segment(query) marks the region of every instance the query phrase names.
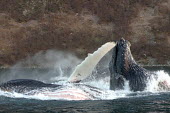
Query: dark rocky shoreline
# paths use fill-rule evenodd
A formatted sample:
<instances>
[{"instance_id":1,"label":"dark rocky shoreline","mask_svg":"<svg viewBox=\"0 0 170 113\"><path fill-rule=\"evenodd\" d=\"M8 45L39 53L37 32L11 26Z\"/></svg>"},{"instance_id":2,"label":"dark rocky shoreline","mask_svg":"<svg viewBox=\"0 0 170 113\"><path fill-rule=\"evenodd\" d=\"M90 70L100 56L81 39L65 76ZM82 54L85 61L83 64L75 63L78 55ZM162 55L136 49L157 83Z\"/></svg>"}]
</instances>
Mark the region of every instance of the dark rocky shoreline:
<instances>
[{"instance_id":1,"label":"dark rocky shoreline","mask_svg":"<svg viewBox=\"0 0 170 113\"><path fill-rule=\"evenodd\" d=\"M133 56L140 64L149 65L155 65L159 64L168 65L170 64L170 2L169 0L142 0L144 1L136 0L116 0L112 1L108 0L103 1L95 0L23 0L25 1L19 0L1 0L0 3L0 66L8 67L25 58L33 55L40 51L45 51L51 49L56 50L69 51L75 53L78 57L83 58L87 57L87 53L90 53L94 51L103 44L109 41L115 41L123 37L131 42L132 46L131 47Z\"/></svg>"}]
</instances>

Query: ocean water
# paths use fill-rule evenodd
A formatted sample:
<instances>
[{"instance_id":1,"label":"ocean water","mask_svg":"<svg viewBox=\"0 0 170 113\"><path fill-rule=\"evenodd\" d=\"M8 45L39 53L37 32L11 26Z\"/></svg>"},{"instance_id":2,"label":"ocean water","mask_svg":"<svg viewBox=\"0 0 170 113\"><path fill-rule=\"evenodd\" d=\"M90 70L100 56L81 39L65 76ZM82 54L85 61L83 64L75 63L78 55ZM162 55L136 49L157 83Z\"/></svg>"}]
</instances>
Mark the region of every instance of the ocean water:
<instances>
[{"instance_id":1,"label":"ocean water","mask_svg":"<svg viewBox=\"0 0 170 113\"><path fill-rule=\"evenodd\" d=\"M148 85L145 91L139 92L132 92L129 90L128 83L126 84L124 90L112 91L109 90L109 76L107 71L99 72L95 72L92 74L96 75L96 73L100 75L99 77L92 76L87 79L81 83L86 84L96 87L100 88L103 93L102 98L98 99L90 100L72 100L53 97L49 97L44 95L34 95L30 96L21 94L18 94L13 92L11 93L0 91L0 112L5 113L41 113L45 112L52 113L64 113L62 112L69 113L120 113L124 112L128 113L137 112L145 112L150 113L155 112L159 112L163 113L170 112L170 90L160 90L158 87L158 82L166 80L169 85L170 83L170 79L169 75L170 67L153 67L145 67L150 70L155 71L159 76L157 80L151 80ZM12 70L12 74L10 69L1 69L0 76L2 82L8 79L14 79L10 77L21 78L26 78L39 80L52 83L61 84L65 84L65 82L68 78L68 76L57 76L53 76L55 72L59 73L58 70L50 69L23 69L19 69ZM11 77L8 75L13 74Z\"/></svg>"},{"instance_id":2,"label":"ocean water","mask_svg":"<svg viewBox=\"0 0 170 113\"><path fill-rule=\"evenodd\" d=\"M10 113L46 113L44 112L51 113L100 113L124 113L141 112L145 112L150 113L154 112L159 113L157 112L165 113L170 112L170 93L161 93L161 94L146 96L140 97L122 98L110 100L94 100L78 101L74 101L54 100L43 100L33 99L17 98L12 98L1 96L0 97L0 112Z\"/></svg>"}]
</instances>

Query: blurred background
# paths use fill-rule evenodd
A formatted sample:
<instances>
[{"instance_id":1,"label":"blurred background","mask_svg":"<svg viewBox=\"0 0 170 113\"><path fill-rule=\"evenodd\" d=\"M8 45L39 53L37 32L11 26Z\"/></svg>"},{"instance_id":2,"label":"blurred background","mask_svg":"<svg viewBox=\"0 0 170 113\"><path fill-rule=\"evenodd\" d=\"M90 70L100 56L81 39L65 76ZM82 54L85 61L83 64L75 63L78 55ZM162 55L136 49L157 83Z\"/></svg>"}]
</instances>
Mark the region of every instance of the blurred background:
<instances>
[{"instance_id":1,"label":"blurred background","mask_svg":"<svg viewBox=\"0 0 170 113\"><path fill-rule=\"evenodd\" d=\"M9 67L24 59L31 57L40 52L42 53L48 50L54 50L65 51L73 53L80 59L84 59L87 55L89 53L93 52L103 44L109 41L114 41L118 40L122 37L130 41L132 46L131 45L132 54L137 62L143 65L170 65L170 0L0 0L0 66L5 67Z\"/></svg>"}]
</instances>

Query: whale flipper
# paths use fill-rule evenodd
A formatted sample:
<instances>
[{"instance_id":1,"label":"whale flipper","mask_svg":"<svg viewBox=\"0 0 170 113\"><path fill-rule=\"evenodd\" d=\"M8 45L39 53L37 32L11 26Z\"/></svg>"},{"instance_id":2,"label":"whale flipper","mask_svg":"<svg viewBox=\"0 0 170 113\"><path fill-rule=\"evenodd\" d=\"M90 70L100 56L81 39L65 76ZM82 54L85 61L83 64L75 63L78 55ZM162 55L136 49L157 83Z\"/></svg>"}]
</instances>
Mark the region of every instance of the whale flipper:
<instances>
[{"instance_id":1,"label":"whale flipper","mask_svg":"<svg viewBox=\"0 0 170 113\"><path fill-rule=\"evenodd\" d=\"M90 75L91 75L92 72L97 64L105 54L109 52L113 47L115 47L116 44L113 42L109 42L103 45L96 51L92 54L88 54L88 55L84 61L80 64L79 64L71 75L68 80L68 82L79 82L84 79Z\"/></svg>"}]
</instances>

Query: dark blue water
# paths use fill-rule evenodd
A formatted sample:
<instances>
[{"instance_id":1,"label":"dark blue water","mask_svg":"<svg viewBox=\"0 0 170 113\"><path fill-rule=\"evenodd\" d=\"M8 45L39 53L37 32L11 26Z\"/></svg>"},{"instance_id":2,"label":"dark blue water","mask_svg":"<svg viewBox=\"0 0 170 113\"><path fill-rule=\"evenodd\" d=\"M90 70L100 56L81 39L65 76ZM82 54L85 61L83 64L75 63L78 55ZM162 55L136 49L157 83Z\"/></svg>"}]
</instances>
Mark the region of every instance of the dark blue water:
<instances>
[{"instance_id":1,"label":"dark blue water","mask_svg":"<svg viewBox=\"0 0 170 113\"><path fill-rule=\"evenodd\" d=\"M170 112L170 93L163 93L159 95L146 96L142 97L121 98L120 99L108 100L80 101L69 101L49 100L40 100L26 99L20 98L20 99L4 97L2 95L0 98L0 112L4 112L31 113L46 113L44 112L53 113L102 113L123 113L142 112Z\"/></svg>"}]
</instances>

